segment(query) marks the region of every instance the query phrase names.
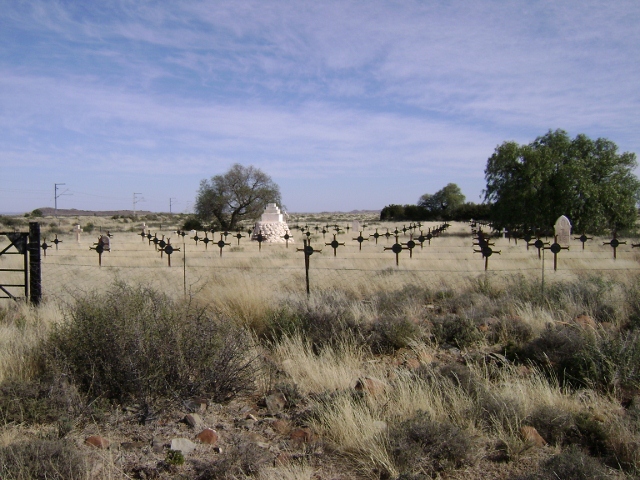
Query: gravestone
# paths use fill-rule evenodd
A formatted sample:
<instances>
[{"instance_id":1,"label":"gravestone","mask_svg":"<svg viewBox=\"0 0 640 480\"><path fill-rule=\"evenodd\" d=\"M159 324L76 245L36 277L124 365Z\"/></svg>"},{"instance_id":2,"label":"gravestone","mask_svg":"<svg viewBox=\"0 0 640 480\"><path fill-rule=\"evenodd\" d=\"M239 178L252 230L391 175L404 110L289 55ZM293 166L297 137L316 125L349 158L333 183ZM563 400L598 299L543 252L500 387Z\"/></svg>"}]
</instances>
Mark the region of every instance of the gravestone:
<instances>
[{"instance_id":1,"label":"gravestone","mask_svg":"<svg viewBox=\"0 0 640 480\"><path fill-rule=\"evenodd\" d=\"M557 243L561 245L569 245L571 238L571 224L569 220L566 216L562 215L557 220L554 227L555 231L555 235L557 238Z\"/></svg>"},{"instance_id":2,"label":"gravestone","mask_svg":"<svg viewBox=\"0 0 640 480\"><path fill-rule=\"evenodd\" d=\"M79 224L78 224L74 227L73 231L75 234L77 243L80 244L80 237L83 230Z\"/></svg>"},{"instance_id":3,"label":"gravestone","mask_svg":"<svg viewBox=\"0 0 640 480\"><path fill-rule=\"evenodd\" d=\"M264 242L271 243L275 243L294 242L291 233L282 213L275 203L269 203L265 209L260 221L255 224L251 238L254 241L258 241L258 236L261 235L260 243ZM290 236L285 240L284 235Z\"/></svg>"},{"instance_id":4,"label":"gravestone","mask_svg":"<svg viewBox=\"0 0 640 480\"><path fill-rule=\"evenodd\" d=\"M353 221L352 224L351 228L356 232L359 232L360 230L360 222L356 220L357 221Z\"/></svg>"}]
</instances>

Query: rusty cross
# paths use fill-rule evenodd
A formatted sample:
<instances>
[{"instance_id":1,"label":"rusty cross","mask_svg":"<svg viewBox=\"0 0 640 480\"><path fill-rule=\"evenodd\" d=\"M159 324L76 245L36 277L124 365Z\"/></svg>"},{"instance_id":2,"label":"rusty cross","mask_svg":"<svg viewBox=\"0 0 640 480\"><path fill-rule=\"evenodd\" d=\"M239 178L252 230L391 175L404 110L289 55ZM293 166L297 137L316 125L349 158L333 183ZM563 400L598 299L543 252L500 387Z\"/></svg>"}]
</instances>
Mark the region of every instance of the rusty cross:
<instances>
[{"instance_id":1,"label":"rusty cross","mask_svg":"<svg viewBox=\"0 0 640 480\"><path fill-rule=\"evenodd\" d=\"M57 251L58 249L58 244L63 242L61 241L63 240L59 240L57 236L57 234L55 234L55 238L52 242L55 244L56 248Z\"/></svg>"},{"instance_id":2,"label":"rusty cross","mask_svg":"<svg viewBox=\"0 0 640 480\"><path fill-rule=\"evenodd\" d=\"M297 249L298 252L303 251L305 258L305 266L306 288L307 296L311 295L310 294L309 278L309 274L310 256L314 253L321 253L321 250L316 250L311 246L311 242L307 239L303 239L303 243L304 245L302 249Z\"/></svg>"},{"instance_id":3,"label":"rusty cross","mask_svg":"<svg viewBox=\"0 0 640 480\"><path fill-rule=\"evenodd\" d=\"M180 251L180 248L174 248L170 243L170 238L168 238L166 244L160 250L167 254L168 264L169 267L171 267L171 255L176 251Z\"/></svg>"},{"instance_id":4,"label":"rusty cross","mask_svg":"<svg viewBox=\"0 0 640 480\"><path fill-rule=\"evenodd\" d=\"M280 237L285 239L285 245L287 249L288 247L288 243L291 238L292 238L289 234L289 232L286 232L284 236Z\"/></svg>"},{"instance_id":5,"label":"rusty cross","mask_svg":"<svg viewBox=\"0 0 640 480\"><path fill-rule=\"evenodd\" d=\"M586 249L585 248L585 244L588 240L592 240L594 238L592 237L588 237L583 231L583 234L579 237L574 237L575 240L577 240L581 241L582 245L582 250Z\"/></svg>"},{"instance_id":6,"label":"rusty cross","mask_svg":"<svg viewBox=\"0 0 640 480\"><path fill-rule=\"evenodd\" d=\"M220 235L220 239L217 243L217 245L220 249L220 257L222 257L222 253L224 246L228 246L231 244L229 243L225 243L223 239L223 234L221 233Z\"/></svg>"},{"instance_id":7,"label":"rusty cross","mask_svg":"<svg viewBox=\"0 0 640 480\"><path fill-rule=\"evenodd\" d=\"M334 234L333 237L333 241L329 243L325 243L326 246L331 246L332 249L333 247L334 254L334 258L337 254L337 248L342 245L343 247L345 244L346 243L341 243L337 241L336 236L338 234Z\"/></svg>"},{"instance_id":8,"label":"rusty cross","mask_svg":"<svg viewBox=\"0 0 640 480\"><path fill-rule=\"evenodd\" d=\"M399 266L399 254L404 250L409 248L402 247L404 246L398 242L398 234L395 235L396 243L394 244L390 247L384 247L384 251L388 250L392 250L396 257L396 265Z\"/></svg>"},{"instance_id":9,"label":"rusty cross","mask_svg":"<svg viewBox=\"0 0 640 480\"><path fill-rule=\"evenodd\" d=\"M238 231L235 236L236 239L237 237L237 244L240 245L240 239L242 238L246 238L239 232L241 231Z\"/></svg>"},{"instance_id":10,"label":"rusty cross","mask_svg":"<svg viewBox=\"0 0 640 480\"><path fill-rule=\"evenodd\" d=\"M553 254L554 258L554 271L557 271L557 256L559 252L563 249L569 250L569 246L563 247L557 242L557 236L554 236L554 243L547 247L542 247L546 250L550 250Z\"/></svg>"},{"instance_id":11,"label":"rusty cross","mask_svg":"<svg viewBox=\"0 0 640 480\"><path fill-rule=\"evenodd\" d=\"M359 250L361 251L363 241L367 241L369 240L368 238L364 238L361 230L358 237L352 239L358 241L359 245Z\"/></svg>"},{"instance_id":12,"label":"rusty cross","mask_svg":"<svg viewBox=\"0 0 640 480\"><path fill-rule=\"evenodd\" d=\"M626 244L626 240L625 242L620 242L617 238L617 232L613 231L613 239L609 242L604 242L603 245L610 245L613 249L613 255L614 261L617 257L616 251L618 246L622 244Z\"/></svg>"}]
</instances>

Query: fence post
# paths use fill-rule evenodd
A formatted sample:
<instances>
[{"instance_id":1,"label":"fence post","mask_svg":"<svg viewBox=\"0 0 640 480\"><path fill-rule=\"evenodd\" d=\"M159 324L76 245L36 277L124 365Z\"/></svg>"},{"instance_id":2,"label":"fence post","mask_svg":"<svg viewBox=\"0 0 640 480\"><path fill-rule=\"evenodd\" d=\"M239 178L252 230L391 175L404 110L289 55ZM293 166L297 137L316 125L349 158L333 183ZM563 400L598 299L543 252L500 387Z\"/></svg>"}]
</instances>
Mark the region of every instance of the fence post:
<instances>
[{"instance_id":1,"label":"fence post","mask_svg":"<svg viewBox=\"0 0 640 480\"><path fill-rule=\"evenodd\" d=\"M40 226L38 222L29 222L29 242L28 246L29 260L29 286L30 300L32 304L37 305L41 302L42 295L41 268L40 241Z\"/></svg>"}]
</instances>

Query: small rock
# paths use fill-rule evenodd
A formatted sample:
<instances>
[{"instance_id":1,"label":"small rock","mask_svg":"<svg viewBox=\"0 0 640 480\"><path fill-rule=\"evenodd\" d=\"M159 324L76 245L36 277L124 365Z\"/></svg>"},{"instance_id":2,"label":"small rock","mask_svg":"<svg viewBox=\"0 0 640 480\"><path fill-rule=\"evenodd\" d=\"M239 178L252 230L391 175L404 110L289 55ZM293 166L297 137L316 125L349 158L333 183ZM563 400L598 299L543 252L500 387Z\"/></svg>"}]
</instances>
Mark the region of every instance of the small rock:
<instances>
[{"instance_id":1,"label":"small rock","mask_svg":"<svg viewBox=\"0 0 640 480\"><path fill-rule=\"evenodd\" d=\"M198 398L192 398L194 399L189 399L184 402L185 408L191 413L204 413L207 408L207 404L206 399Z\"/></svg>"},{"instance_id":2,"label":"small rock","mask_svg":"<svg viewBox=\"0 0 640 480\"><path fill-rule=\"evenodd\" d=\"M595 320L588 315L582 314L575 318L574 322L584 328L595 328L596 324Z\"/></svg>"},{"instance_id":3,"label":"small rock","mask_svg":"<svg viewBox=\"0 0 640 480\"><path fill-rule=\"evenodd\" d=\"M298 444L305 443L309 443L313 438L313 434L310 429L306 428L298 428L290 432L289 438Z\"/></svg>"},{"instance_id":4,"label":"small rock","mask_svg":"<svg viewBox=\"0 0 640 480\"><path fill-rule=\"evenodd\" d=\"M280 452L276 457L274 461L274 465L277 466L286 465L290 463L292 458L291 454L284 452Z\"/></svg>"},{"instance_id":5,"label":"small rock","mask_svg":"<svg viewBox=\"0 0 640 480\"><path fill-rule=\"evenodd\" d=\"M420 362L417 358L408 358L404 361L403 365L407 368L414 370L420 367L421 363Z\"/></svg>"},{"instance_id":6,"label":"small rock","mask_svg":"<svg viewBox=\"0 0 640 480\"><path fill-rule=\"evenodd\" d=\"M202 443L207 444L214 445L219 441L219 436L216 431L210 428L206 428L195 437Z\"/></svg>"},{"instance_id":7,"label":"small rock","mask_svg":"<svg viewBox=\"0 0 640 480\"><path fill-rule=\"evenodd\" d=\"M93 447L102 449L106 449L108 448L110 444L109 440L106 439L100 436L94 435L85 439L85 444L86 444Z\"/></svg>"},{"instance_id":8,"label":"small rock","mask_svg":"<svg viewBox=\"0 0 640 480\"><path fill-rule=\"evenodd\" d=\"M375 396L379 395L385 392L387 385L386 383L380 380L373 377L364 377L357 380L354 388L358 391L363 391Z\"/></svg>"},{"instance_id":9,"label":"small rock","mask_svg":"<svg viewBox=\"0 0 640 480\"><path fill-rule=\"evenodd\" d=\"M291 427L288 421L280 419L277 419L273 421L271 425L274 431L281 435L285 435L290 432L291 428Z\"/></svg>"},{"instance_id":10,"label":"small rock","mask_svg":"<svg viewBox=\"0 0 640 480\"><path fill-rule=\"evenodd\" d=\"M251 413L250 413L246 415L245 420L251 420L255 422L258 421L257 417Z\"/></svg>"},{"instance_id":11,"label":"small rock","mask_svg":"<svg viewBox=\"0 0 640 480\"><path fill-rule=\"evenodd\" d=\"M520 433L524 441L529 444L536 447L544 447L547 443L533 426L524 426L520 428Z\"/></svg>"},{"instance_id":12,"label":"small rock","mask_svg":"<svg viewBox=\"0 0 640 480\"><path fill-rule=\"evenodd\" d=\"M200 425L201 425L202 421L201 417L196 413L191 413L193 414L187 414L182 421L191 427L194 428Z\"/></svg>"},{"instance_id":13,"label":"small rock","mask_svg":"<svg viewBox=\"0 0 640 480\"><path fill-rule=\"evenodd\" d=\"M171 440L171 444L170 448L181 452L186 455L194 451L197 445L188 439L184 438L175 438Z\"/></svg>"},{"instance_id":14,"label":"small rock","mask_svg":"<svg viewBox=\"0 0 640 480\"><path fill-rule=\"evenodd\" d=\"M162 453L164 449L165 445L164 442L163 442L155 437L152 440L152 450L156 453Z\"/></svg>"},{"instance_id":15,"label":"small rock","mask_svg":"<svg viewBox=\"0 0 640 480\"><path fill-rule=\"evenodd\" d=\"M266 403L269 413L273 415L283 410L287 404L287 400L284 394L279 392L266 396Z\"/></svg>"}]
</instances>

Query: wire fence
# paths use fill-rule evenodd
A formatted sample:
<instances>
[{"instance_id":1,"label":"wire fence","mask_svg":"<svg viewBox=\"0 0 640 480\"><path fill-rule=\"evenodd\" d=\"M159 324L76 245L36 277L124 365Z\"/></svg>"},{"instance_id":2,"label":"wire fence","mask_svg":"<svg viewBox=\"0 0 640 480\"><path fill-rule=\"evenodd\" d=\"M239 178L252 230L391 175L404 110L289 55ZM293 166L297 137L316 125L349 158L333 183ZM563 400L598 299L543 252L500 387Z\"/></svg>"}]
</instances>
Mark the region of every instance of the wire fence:
<instances>
[{"instance_id":1,"label":"wire fence","mask_svg":"<svg viewBox=\"0 0 640 480\"><path fill-rule=\"evenodd\" d=\"M248 294L257 289L298 293L305 292L306 274L301 235L288 245L251 242L245 239L239 244L231 236L222 250L214 243L204 244L188 238L174 238L174 251L170 258L146 238L134 233L119 233L113 238L111 251L100 254L90 248L93 244L86 238L78 242L71 236L63 236L59 246L50 245L42 257L42 288L44 298L69 298L88 291L106 288L115 281L141 283L176 295L208 290L213 294L230 288L239 294ZM640 273L640 252L625 244L617 248L615 260L612 247L603 244L608 239L594 239L583 246L578 242L558 254L555 272L552 253L503 238L495 239L494 253L488 260L485 272L485 259L473 248L471 236L444 234L411 250L402 250L397 256L389 249L397 240L393 237L357 243L350 234L338 238L347 245L337 247L335 254L328 237L315 236L311 238L313 247L322 251L311 254L308 273L311 292L329 289L364 291L378 289L396 289L406 285L428 286L461 282L480 277L496 279L521 276L541 282L570 281L582 275L634 276ZM0 256L0 268L7 268L14 260ZM405 244L411 237L402 234L397 241ZM9 283L11 272L2 272L4 282Z\"/></svg>"}]
</instances>

